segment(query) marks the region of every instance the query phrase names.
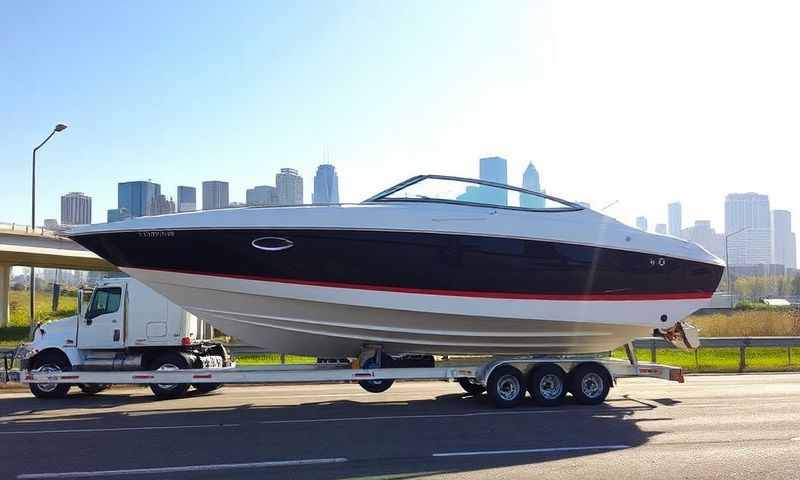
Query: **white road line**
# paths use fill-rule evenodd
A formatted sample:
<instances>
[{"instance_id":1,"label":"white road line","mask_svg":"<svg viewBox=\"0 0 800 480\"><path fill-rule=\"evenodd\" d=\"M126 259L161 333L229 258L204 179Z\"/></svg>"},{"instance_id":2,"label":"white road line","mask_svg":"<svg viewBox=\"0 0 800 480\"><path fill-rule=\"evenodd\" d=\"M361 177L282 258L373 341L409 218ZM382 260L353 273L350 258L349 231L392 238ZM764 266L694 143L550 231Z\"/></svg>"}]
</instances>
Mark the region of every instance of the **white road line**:
<instances>
[{"instance_id":1,"label":"white road line","mask_svg":"<svg viewBox=\"0 0 800 480\"><path fill-rule=\"evenodd\" d=\"M598 446L559 447L549 448L528 449L512 450L478 451L458 452L436 453L432 454L433 457L475 456L486 455L514 454L527 453L539 453L562 452L596 450L613 450L630 448L630 445L602 445Z\"/></svg>"},{"instance_id":2,"label":"white road line","mask_svg":"<svg viewBox=\"0 0 800 480\"><path fill-rule=\"evenodd\" d=\"M244 469L309 465L337 463L348 462L347 458L331 458L296 460L257 462L229 464L196 465L182 466L129 469L95 471L27 474L18 475L16 479L45 479L68 478L81 478L123 475L141 475L201 471L214 471L236 469Z\"/></svg>"},{"instance_id":3,"label":"white road line","mask_svg":"<svg viewBox=\"0 0 800 480\"><path fill-rule=\"evenodd\" d=\"M206 428L235 427L242 426L239 424L209 424L207 425L187 425L165 426L129 427L107 428L66 429L36 430L0 431L0 435L46 434L65 433L109 432L126 431L151 430L187 429Z\"/></svg>"}]
</instances>

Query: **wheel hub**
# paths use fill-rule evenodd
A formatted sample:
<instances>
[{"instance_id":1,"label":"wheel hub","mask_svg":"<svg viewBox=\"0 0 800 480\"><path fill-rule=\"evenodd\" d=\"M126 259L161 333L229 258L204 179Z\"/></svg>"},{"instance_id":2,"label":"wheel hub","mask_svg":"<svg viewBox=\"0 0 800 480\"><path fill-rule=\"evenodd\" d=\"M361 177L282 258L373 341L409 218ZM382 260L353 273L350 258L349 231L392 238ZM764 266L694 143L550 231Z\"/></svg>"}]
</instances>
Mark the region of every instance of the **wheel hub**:
<instances>
[{"instance_id":1,"label":"wheel hub","mask_svg":"<svg viewBox=\"0 0 800 480\"><path fill-rule=\"evenodd\" d=\"M517 378L512 375L503 375L497 383L498 394L503 400L508 401L514 400L519 394L521 386Z\"/></svg>"},{"instance_id":2,"label":"wheel hub","mask_svg":"<svg viewBox=\"0 0 800 480\"><path fill-rule=\"evenodd\" d=\"M563 383L557 375L552 374L548 374L543 376L539 383L539 391L543 398L547 400L552 400L557 398L563 393Z\"/></svg>"},{"instance_id":3,"label":"wheel hub","mask_svg":"<svg viewBox=\"0 0 800 480\"><path fill-rule=\"evenodd\" d=\"M604 386L604 381L600 375L596 373L589 373L583 377L581 381L581 390L584 395L589 398L597 398L601 393Z\"/></svg>"},{"instance_id":4,"label":"wheel hub","mask_svg":"<svg viewBox=\"0 0 800 480\"><path fill-rule=\"evenodd\" d=\"M156 371L172 371L179 370L179 367L171 363L165 363L160 366ZM170 390L176 388L176 384L157 384L159 388L166 390Z\"/></svg>"},{"instance_id":5,"label":"wheel hub","mask_svg":"<svg viewBox=\"0 0 800 480\"><path fill-rule=\"evenodd\" d=\"M57 365L51 364L46 364L38 369L39 372L48 373L59 373L63 370ZM38 388L41 392L49 393L53 391L57 388L59 384L55 383L49 383L47 384L38 384Z\"/></svg>"}]
</instances>

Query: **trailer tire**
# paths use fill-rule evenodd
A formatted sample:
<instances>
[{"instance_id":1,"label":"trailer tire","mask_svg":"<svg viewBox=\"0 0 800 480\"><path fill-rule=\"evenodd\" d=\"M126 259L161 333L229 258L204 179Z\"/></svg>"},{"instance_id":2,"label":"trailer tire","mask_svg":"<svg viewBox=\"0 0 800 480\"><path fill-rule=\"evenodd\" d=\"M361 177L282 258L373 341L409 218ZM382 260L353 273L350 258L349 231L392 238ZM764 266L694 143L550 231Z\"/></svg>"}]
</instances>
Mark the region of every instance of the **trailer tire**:
<instances>
[{"instance_id":1,"label":"trailer tire","mask_svg":"<svg viewBox=\"0 0 800 480\"><path fill-rule=\"evenodd\" d=\"M554 364L543 364L532 369L530 373L527 388L534 402L538 405L548 407L560 405L563 401L567 392L567 377L562 368Z\"/></svg>"},{"instance_id":2,"label":"trailer tire","mask_svg":"<svg viewBox=\"0 0 800 480\"><path fill-rule=\"evenodd\" d=\"M584 363L575 368L570 374L570 391L577 403L585 405L597 405L603 403L606 399L610 389L611 383L611 378L607 369L599 364L593 363Z\"/></svg>"},{"instance_id":3,"label":"trailer tire","mask_svg":"<svg viewBox=\"0 0 800 480\"><path fill-rule=\"evenodd\" d=\"M487 382L487 394L497 408L510 408L518 405L524 400L525 394L525 379L522 373L516 368L510 365L500 365L492 371Z\"/></svg>"},{"instance_id":4,"label":"trailer tire","mask_svg":"<svg viewBox=\"0 0 800 480\"><path fill-rule=\"evenodd\" d=\"M365 390L371 393L382 393L389 389L395 381L391 379L381 379L379 380L367 380L359 381L359 385ZM363 369L374 369L377 364L375 357L373 357L364 362L364 364L360 367ZM391 357L386 354L381 354L381 366L390 366L392 361Z\"/></svg>"},{"instance_id":5,"label":"trailer tire","mask_svg":"<svg viewBox=\"0 0 800 480\"><path fill-rule=\"evenodd\" d=\"M151 364L151 370L168 370L187 369L191 367L191 362L185 355L178 352L169 352L161 355ZM156 397L165 399L172 398L178 398L184 395L189 388L191 384L150 384L150 388Z\"/></svg>"},{"instance_id":6,"label":"trailer tire","mask_svg":"<svg viewBox=\"0 0 800 480\"><path fill-rule=\"evenodd\" d=\"M475 382L471 379L467 378L459 378L458 381L459 384L466 393L476 396L481 394L486 391L486 387Z\"/></svg>"},{"instance_id":7,"label":"trailer tire","mask_svg":"<svg viewBox=\"0 0 800 480\"><path fill-rule=\"evenodd\" d=\"M204 394L209 393L218 389L224 385L222 384L200 383L202 384L194 384L194 388L199 392Z\"/></svg>"},{"instance_id":8,"label":"trailer tire","mask_svg":"<svg viewBox=\"0 0 800 480\"><path fill-rule=\"evenodd\" d=\"M108 389L112 385L106 384L77 384L82 393L89 395L93 395L101 392Z\"/></svg>"},{"instance_id":9,"label":"trailer tire","mask_svg":"<svg viewBox=\"0 0 800 480\"><path fill-rule=\"evenodd\" d=\"M56 372L71 371L71 364L64 354L58 351L45 351L36 356L32 363L32 370L40 369L44 371ZM29 387L33 395L38 398L47 399L62 399L66 397L71 387L71 384L35 384L31 383Z\"/></svg>"}]
</instances>

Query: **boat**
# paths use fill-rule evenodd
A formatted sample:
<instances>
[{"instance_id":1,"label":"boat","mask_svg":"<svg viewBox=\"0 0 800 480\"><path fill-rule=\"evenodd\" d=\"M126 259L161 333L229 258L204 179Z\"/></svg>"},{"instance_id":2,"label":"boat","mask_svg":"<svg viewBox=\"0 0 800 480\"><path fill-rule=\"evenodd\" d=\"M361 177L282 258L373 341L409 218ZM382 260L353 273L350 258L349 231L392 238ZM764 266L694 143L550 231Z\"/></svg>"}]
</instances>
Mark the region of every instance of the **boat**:
<instances>
[{"instance_id":1,"label":"boat","mask_svg":"<svg viewBox=\"0 0 800 480\"><path fill-rule=\"evenodd\" d=\"M610 351L634 338L656 334L693 347L685 317L708 304L723 274L724 263L699 245L675 237L646 233L578 204L533 191L483 180L437 175L421 175L406 180L358 204L234 208L135 218L126 221L77 227L67 236L230 336L271 351L331 358L354 357L367 346L379 346L386 354L486 354L499 355L580 354Z\"/></svg>"}]
</instances>

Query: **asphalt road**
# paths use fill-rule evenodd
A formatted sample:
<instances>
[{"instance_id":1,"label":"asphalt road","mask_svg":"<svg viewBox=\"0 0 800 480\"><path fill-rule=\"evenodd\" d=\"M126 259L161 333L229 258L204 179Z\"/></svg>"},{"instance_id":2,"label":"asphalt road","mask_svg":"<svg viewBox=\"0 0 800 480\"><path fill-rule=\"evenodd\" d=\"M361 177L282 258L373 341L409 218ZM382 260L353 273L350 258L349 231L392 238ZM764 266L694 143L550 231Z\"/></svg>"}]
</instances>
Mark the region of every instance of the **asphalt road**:
<instances>
[{"instance_id":1,"label":"asphalt road","mask_svg":"<svg viewBox=\"0 0 800 480\"><path fill-rule=\"evenodd\" d=\"M683 385L646 379L624 379L612 392L606 405L591 408L570 403L555 409L542 409L529 404L512 410L494 410L485 399L462 394L458 385L439 382L396 383L386 394L368 394L355 385L230 387L213 394L166 401L154 401L147 389L120 387L93 397L74 394L66 400L41 401L24 392L0 393L0 478L139 478L143 479L346 478L555 479L800 478L800 374L691 375Z\"/></svg>"}]
</instances>

